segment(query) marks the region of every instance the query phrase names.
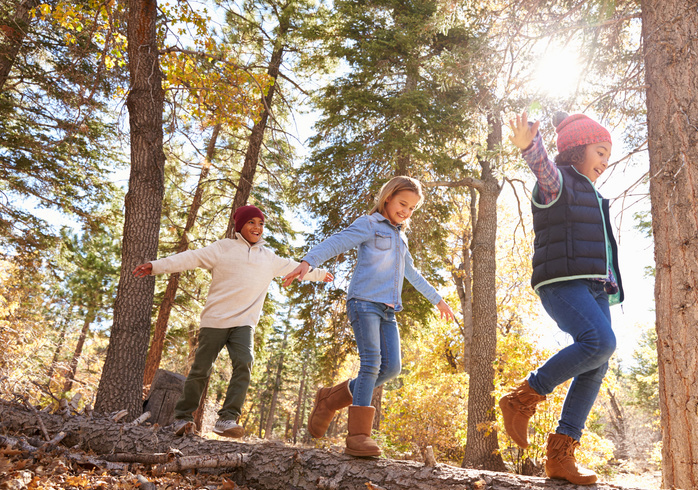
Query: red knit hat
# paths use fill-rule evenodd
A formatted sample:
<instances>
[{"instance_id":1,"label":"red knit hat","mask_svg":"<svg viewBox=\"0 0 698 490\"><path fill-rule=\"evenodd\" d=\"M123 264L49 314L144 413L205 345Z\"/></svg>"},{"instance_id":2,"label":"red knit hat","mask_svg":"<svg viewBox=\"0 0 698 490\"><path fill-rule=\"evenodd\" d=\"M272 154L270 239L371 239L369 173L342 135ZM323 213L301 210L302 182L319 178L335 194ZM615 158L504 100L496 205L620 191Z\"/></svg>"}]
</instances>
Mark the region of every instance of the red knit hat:
<instances>
[{"instance_id":1,"label":"red knit hat","mask_svg":"<svg viewBox=\"0 0 698 490\"><path fill-rule=\"evenodd\" d=\"M261 210L253 205L245 205L247 206L242 206L236 209L234 213L233 217L235 224L235 231L239 233L246 222L255 217L260 218L264 222L265 218Z\"/></svg>"},{"instance_id":2,"label":"red knit hat","mask_svg":"<svg viewBox=\"0 0 698 490\"><path fill-rule=\"evenodd\" d=\"M608 130L595 121L583 114L574 114L570 116L563 112L558 112L553 119L557 134L557 146L559 154L573 147L603 142L611 142L611 136Z\"/></svg>"}]
</instances>

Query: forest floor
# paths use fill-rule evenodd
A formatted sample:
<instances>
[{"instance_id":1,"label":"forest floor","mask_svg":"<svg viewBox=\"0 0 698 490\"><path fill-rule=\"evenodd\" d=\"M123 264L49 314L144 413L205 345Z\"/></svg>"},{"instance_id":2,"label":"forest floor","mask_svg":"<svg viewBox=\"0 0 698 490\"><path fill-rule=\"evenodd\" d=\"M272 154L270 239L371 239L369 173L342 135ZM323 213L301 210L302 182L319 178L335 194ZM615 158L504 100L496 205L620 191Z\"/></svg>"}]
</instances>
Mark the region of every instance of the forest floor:
<instances>
[{"instance_id":1,"label":"forest floor","mask_svg":"<svg viewBox=\"0 0 698 490\"><path fill-rule=\"evenodd\" d=\"M64 455L65 450L57 449L52 451L29 454L19 450L7 448L0 448L0 490L46 489L92 489L187 490L256 490L251 487L241 486L231 479L231 475L191 471L180 473L167 473L163 475L154 475L146 466L134 466L131 471L105 470L94 466L81 464L67 460ZM661 489L661 472L653 471L635 472L632 467L619 468L614 470L612 475L600 478L605 482L623 487L654 489Z\"/></svg>"}]
</instances>

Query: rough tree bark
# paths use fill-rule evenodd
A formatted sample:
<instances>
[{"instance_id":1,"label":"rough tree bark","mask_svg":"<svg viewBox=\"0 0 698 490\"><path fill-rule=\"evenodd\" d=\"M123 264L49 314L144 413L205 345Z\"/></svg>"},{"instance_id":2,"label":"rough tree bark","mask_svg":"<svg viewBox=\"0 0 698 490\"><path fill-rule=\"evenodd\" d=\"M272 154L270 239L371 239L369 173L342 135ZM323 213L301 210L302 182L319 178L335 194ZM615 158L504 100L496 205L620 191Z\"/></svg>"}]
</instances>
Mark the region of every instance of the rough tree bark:
<instances>
[{"instance_id":1,"label":"rough tree bark","mask_svg":"<svg viewBox=\"0 0 698 490\"><path fill-rule=\"evenodd\" d=\"M128 192L125 199L125 218L122 249L122 265L114 310L114 317L109 345L96 398L95 409L104 412L126 409L132 418L139 416L142 410L142 382L150 330L150 320L154 291L154 277L136 278L131 274L136 265L156 259L164 188L163 115L164 95L156 35L157 0L130 0L128 4L128 48L130 79L130 90L126 101L129 113L131 152L131 166Z\"/></svg>"},{"instance_id":2,"label":"rough tree bark","mask_svg":"<svg viewBox=\"0 0 698 490\"><path fill-rule=\"evenodd\" d=\"M673 0L642 0L642 29L647 90L647 111L650 170L650 191L656 267L655 296L657 316L657 342L659 377L659 391L663 440L662 458L663 488L698 488L698 399L696 389L698 382L698 342L695 331L698 320L698 179L698 31L698 9L695 1Z\"/></svg>"},{"instance_id":3,"label":"rough tree bark","mask_svg":"<svg viewBox=\"0 0 698 490\"><path fill-rule=\"evenodd\" d=\"M274 490L292 488L299 490L355 490L361 488L392 490L461 490L465 489L498 490L526 489L531 490L575 490L581 488L564 481L462 468L436 463L435 467L412 461L355 458L331 451L284 446L278 443L265 442L260 444L206 439L197 436L175 437L172 432L164 429L112 422L107 419L87 419L83 417L72 417L65 421L61 416L18 408L0 402L0 415L4 428L30 436L38 434L36 417L40 417L50 436L63 431L66 435L62 442L65 446L93 452L92 461L99 458L125 461L144 460L156 453L170 453L177 448L184 456L199 455L210 459L241 453L240 458L218 458L243 461L242 466L232 464L218 469L239 485L262 490ZM594 490L617 490L623 487L601 483L594 485ZM131 469L138 473L145 471L142 465ZM185 458L180 457L171 462L172 467Z\"/></svg>"}]
</instances>

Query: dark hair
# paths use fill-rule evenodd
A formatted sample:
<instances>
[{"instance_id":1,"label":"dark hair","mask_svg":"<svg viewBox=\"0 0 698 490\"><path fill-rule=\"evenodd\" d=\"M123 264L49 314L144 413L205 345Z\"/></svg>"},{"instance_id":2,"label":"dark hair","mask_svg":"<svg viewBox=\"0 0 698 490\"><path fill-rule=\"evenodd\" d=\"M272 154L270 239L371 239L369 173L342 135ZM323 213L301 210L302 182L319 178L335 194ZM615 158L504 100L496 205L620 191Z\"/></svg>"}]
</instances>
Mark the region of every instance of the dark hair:
<instances>
[{"instance_id":1,"label":"dark hair","mask_svg":"<svg viewBox=\"0 0 698 490\"><path fill-rule=\"evenodd\" d=\"M583 163L584 159L585 159L586 145L580 145L568 149L560 153L556 156L554 160L557 166L569 166Z\"/></svg>"}]
</instances>

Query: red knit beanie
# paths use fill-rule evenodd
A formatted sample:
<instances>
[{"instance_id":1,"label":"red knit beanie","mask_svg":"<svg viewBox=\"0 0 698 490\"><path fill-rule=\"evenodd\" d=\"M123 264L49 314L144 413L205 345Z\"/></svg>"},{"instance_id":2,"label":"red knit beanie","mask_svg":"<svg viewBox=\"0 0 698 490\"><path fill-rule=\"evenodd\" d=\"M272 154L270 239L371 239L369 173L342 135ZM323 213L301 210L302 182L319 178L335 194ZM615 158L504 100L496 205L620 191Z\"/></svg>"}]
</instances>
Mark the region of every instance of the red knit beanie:
<instances>
[{"instance_id":1,"label":"red knit beanie","mask_svg":"<svg viewBox=\"0 0 698 490\"><path fill-rule=\"evenodd\" d=\"M264 223L265 218L261 210L253 205L245 205L247 206L242 206L236 209L234 213L233 217L235 224L235 231L240 232L243 226L251 219L256 217L261 219Z\"/></svg>"},{"instance_id":2,"label":"red knit beanie","mask_svg":"<svg viewBox=\"0 0 698 490\"><path fill-rule=\"evenodd\" d=\"M570 116L563 112L559 112L554 115L553 121L557 134L557 146L559 154L573 147L603 142L611 142L611 136L608 130L595 121L583 114L574 114Z\"/></svg>"}]
</instances>

